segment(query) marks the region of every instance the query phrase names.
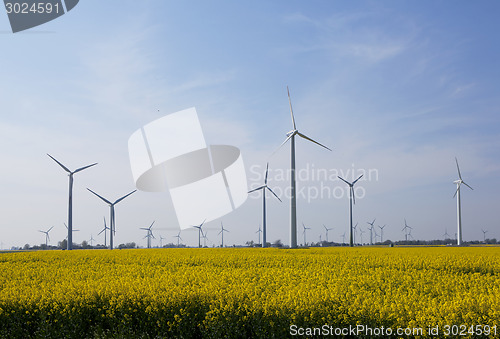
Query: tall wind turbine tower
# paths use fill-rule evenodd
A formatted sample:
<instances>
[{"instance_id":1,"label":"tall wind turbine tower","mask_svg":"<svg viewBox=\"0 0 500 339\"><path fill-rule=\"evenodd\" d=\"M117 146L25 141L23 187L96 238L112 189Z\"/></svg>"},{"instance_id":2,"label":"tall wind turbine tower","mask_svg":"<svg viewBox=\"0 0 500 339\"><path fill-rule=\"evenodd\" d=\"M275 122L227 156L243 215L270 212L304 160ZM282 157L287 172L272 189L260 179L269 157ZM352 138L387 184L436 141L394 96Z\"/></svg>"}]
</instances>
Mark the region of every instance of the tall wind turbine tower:
<instances>
[{"instance_id":1,"label":"tall wind turbine tower","mask_svg":"<svg viewBox=\"0 0 500 339\"><path fill-rule=\"evenodd\" d=\"M180 235L181 231L179 231L178 234L179 235L173 236L178 239L178 242L177 247L180 247L180 240L182 240L181 236Z\"/></svg>"},{"instance_id":2,"label":"tall wind turbine tower","mask_svg":"<svg viewBox=\"0 0 500 339\"><path fill-rule=\"evenodd\" d=\"M73 181L73 175L83 170L93 166L98 163L95 163L79 168L73 171L70 170L60 162L50 155L50 154L46 154L63 168L69 175L69 189L68 212L68 233L67 250L72 250L72 235L73 231L72 224L72 201Z\"/></svg>"},{"instance_id":3,"label":"tall wind turbine tower","mask_svg":"<svg viewBox=\"0 0 500 339\"><path fill-rule=\"evenodd\" d=\"M148 231L146 236L147 240L147 248L151 248L151 238L155 238L152 232L152 228L155 222L154 220L151 225L149 227L141 228L140 229Z\"/></svg>"},{"instance_id":4,"label":"tall wind turbine tower","mask_svg":"<svg viewBox=\"0 0 500 339\"><path fill-rule=\"evenodd\" d=\"M222 238L221 246L223 249L224 245L224 236L223 238L224 232L229 232L228 230L224 228L222 222L221 223L221 229L219 233L220 234Z\"/></svg>"},{"instance_id":5,"label":"tall wind turbine tower","mask_svg":"<svg viewBox=\"0 0 500 339\"><path fill-rule=\"evenodd\" d=\"M261 231L261 226L259 223L259 227L258 231L254 232L257 233L258 233L258 239L260 245L261 242L261 237L262 229Z\"/></svg>"},{"instance_id":6,"label":"tall wind turbine tower","mask_svg":"<svg viewBox=\"0 0 500 339\"><path fill-rule=\"evenodd\" d=\"M379 226L381 225L377 226L380 228L381 234L380 233L381 244L383 241L383 231L386 226L386 224L383 225L385 226Z\"/></svg>"},{"instance_id":7,"label":"tall wind turbine tower","mask_svg":"<svg viewBox=\"0 0 500 339\"><path fill-rule=\"evenodd\" d=\"M405 223L405 225L403 229L401 230L405 232L405 241L408 241L408 235L409 235L411 231L412 227L408 226L406 220L407 219L404 219ZM410 230L410 231L406 231L409 230Z\"/></svg>"},{"instance_id":8,"label":"tall wind turbine tower","mask_svg":"<svg viewBox=\"0 0 500 339\"><path fill-rule=\"evenodd\" d=\"M202 227L206 220L204 220L200 225L194 226L193 227L198 229L199 231L199 248L201 248L201 238L203 234Z\"/></svg>"},{"instance_id":9,"label":"tall wind turbine tower","mask_svg":"<svg viewBox=\"0 0 500 339\"><path fill-rule=\"evenodd\" d=\"M307 227L303 224L305 223L302 223L303 229L304 243L304 247L307 246L306 239L306 231L312 229Z\"/></svg>"},{"instance_id":10,"label":"tall wind turbine tower","mask_svg":"<svg viewBox=\"0 0 500 339\"><path fill-rule=\"evenodd\" d=\"M297 135L303 138L331 151L331 149L325 146L301 133L297 129L294 117L293 112L289 90L287 85L287 89L293 129L286 134L287 137L280 147L290 140L291 162L291 190L290 213L290 248L297 248L297 229L296 206L296 184L295 161L295 136Z\"/></svg>"},{"instance_id":11,"label":"tall wind turbine tower","mask_svg":"<svg viewBox=\"0 0 500 339\"><path fill-rule=\"evenodd\" d=\"M369 222L366 223L370 225L369 231L370 229L370 245L373 245L373 234L374 224L376 219L374 219L371 223Z\"/></svg>"},{"instance_id":12,"label":"tall wind turbine tower","mask_svg":"<svg viewBox=\"0 0 500 339\"><path fill-rule=\"evenodd\" d=\"M355 199L354 188L353 188L357 181L360 180L363 175L360 175L356 180L351 183L342 178L343 177L338 176L338 178L346 183L350 188L350 206L349 210L350 218L350 226L349 231L350 229L350 247L354 247L353 232L353 227L352 212L352 208L353 202L355 205Z\"/></svg>"},{"instance_id":13,"label":"tall wind turbine tower","mask_svg":"<svg viewBox=\"0 0 500 339\"><path fill-rule=\"evenodd\" d=\"M328 228L323 224L324 227L326 231L326 240L327 244L329 242L328 237L328 232L331 230L333 230L333 228Z\"/></svg>"},{"instance_id":14,"label":"tall wind turbine tower","mask_svg":"<svg viewBox=\"0 0 500 339\"><path fill-rule=\"evenodd\" d=\"M105 243L104 246L107 247L106 231L107 230L111 228L107 227L105 217L104 218L104 228L97 234L99 235L104 232Z\"/></svg>"},{"instance_id":15,"label":"tall wind turbine tower","mask_svg":"<svg viewBox=\"0 0 500 339\"><path fill-rule=\"evenodd\" d=\"M462 184L463 184L472 190L473 190L473 188L463 181L461 175L457 158L455 157L459 179L453 182L457 185L457 190L455 191L454 198L456 195L457 199L457 245L461 246L462 242L462 234L461 215L461 207L460 192L460 188Z\"/></svg>"},{"instance_id":16,"label":"tall wind turbine tower","mask_svg":"<svg viewBox=\"0 0 500 339\"><path fill-rule=\"evenodd\" d=\"M267 237L266 218L266 189L269 190L281 203L281 200L275 193L267 184L269 163L267 163L265 175L264 185L261 186L255 189L249 191L248 193L251 193L258 190L262 190L263 202L263 230L262 234L263 236L262 247L266 247L267 240L266 235Z\"/></svg>"},{"instance_id":17,"label":"tall wind turbine tower","mask_svg":"<svg viewBox=\"0 0 500 339\"><path fill-rule=\"evenodd\" d=\"M53 228L55 226L50 227L47 231L45 231L40 230L38 231L45 234L46 244L46 248L48 245L48 241L50 241L50 238L49 233Z\"/></svg>"},{"instance_id":18,"label":"tall wind turbine tower","mask_svg":"<svg viewBox=\"0 0 500 339\"><path fill-rule=\"evenodd\" d=\"M481 231L483 232L483 242L486 243L486 233L489 231L485 230L482 229Z\"/></svg>"},{"instance_id":19,"label":"tall wind turbine tower","mask_svg":"<svg viewBox=\"0 0 500 339\"><path fill-rule=\"evenodd\" d=\"M112 203L108 200L88 188L87 187L88 190L109 205L110 209L110 228L109 226L110 232L110 248L112 251L113 247L113 236L115 232L116 234L115 219L115 211L114 209L115 205L121 201L135 192L137 191L135 190L123 196Z\"/></svg>"}]
</instances>

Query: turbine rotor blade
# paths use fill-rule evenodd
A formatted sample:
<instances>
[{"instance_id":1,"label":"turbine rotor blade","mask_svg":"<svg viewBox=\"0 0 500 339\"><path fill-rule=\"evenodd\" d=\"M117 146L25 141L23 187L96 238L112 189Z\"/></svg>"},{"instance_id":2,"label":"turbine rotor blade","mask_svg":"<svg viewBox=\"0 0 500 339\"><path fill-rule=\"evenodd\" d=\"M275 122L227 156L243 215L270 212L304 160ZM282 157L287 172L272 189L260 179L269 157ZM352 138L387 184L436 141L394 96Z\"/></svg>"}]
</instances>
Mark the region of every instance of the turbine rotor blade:
<instances>
[{"instance_id":1,"label":"turbine rotor blade","mask_svg":"<svg viewBox=\"0 0 500 339\"><path fill-rule=\"evenodd\" d=\"M113 205L110 201L101 196L95 192L91 190L88 187L87 190L88 190L95 195L101 199L105 202L109 204L109 205Z\"/></svg>"},{"instance_id":2,"label":"turbine rotor blade","mask_svg":"<svg viewBox=\"0 0 500 339\"><path fill-rule=\"evenodd\" d=\"M93 164L82 167L74 171L73 173L76 173L83 170L93 166L97 165L97 163L93 163Z\"/></svg>"},{"instance_id":3,"label":"turbine rotor blade","mask_svg":"<svg viewBox=\"0 0 500 339\"><path fill-rule=\"evenodd\" d=\"M290 109L292 122L293 126L294 131L296 129L296 125L294 117L293 112L291 101L288 85L287 87L287 91L289 102Z\"/></svg>"},{"instance_id":4,"label":"turbine rotor blade","mask_svg":"<svg viewBox=\"0 0 500 339\"><path fill-rule=\"evenodd\" d=\"M361 175L351 184L354 185L359 179L360 181L361 177L363 177L363 175Z\"/></svg>"},{"instance_id":5,"label":"turbine rotor blade","mask_svg":"<svg viewBox=\"0 0 500 339\"><path fill-rule=\"evenodd\" d=\"M113 203L116 204L124 199L137 191L138 190L133 190L133 191L122 197L118 199Z\"/></svg>"},{"instance_id":6,"label":"turbine rotor blade","mask_svg":"<svg viewBox=\"0 0 500 339\"><path fill-rule=\"evenodd\" d=\"M456 157L455 157L457 168L460 180L461 179L462 179L459 167L458 161Z\"/></svg>"},{"instance_id":7,"label":"turbine rotor blade","mask_svg":"<svg viewBox=\"0 0 500 339\"><path fill-rule=\"evenodd\" d=\"M290 140L296 133L294 132L287 136L287 137L284 142L283 141L281 145L280 143L280 146L270 155L274 155L282 146L288 142L288 140Z\"/></svg>"},{"instance_id":8,"label":"turbine rotor blade","mask_svg":"<svg viewBox=\"0 0 500 339\"><path fill-rule=\"evenodd\" d=\"M342 177L338 176L339 179L343 181L350 186L351 186L351 183L350 183L344 179Z\"/></svg>"},{"instance_id":9,"label":"turbine rotor blade","mask_svg":"<svg viewBox=\"0 0 500 339\"><path fill-rule=\"evenodd\" d=\"M312 142L318 145L331 151L332 151L331 149L314 140L299 132L296 133L303 138Z\"/></svg>"},{"instance_id":10,"label":"turbine rotor blade","mask_svg":"<svg viewBox=\"0 0 500 339\"><path fill-rule=\"evenodd\" d=\"M282 201L275 193L272 189L267 186L264 187L267 188L281 203Z\"/></svg>"},{"instance_id":11,"label":"turbine rotor blade","mask_svg":"<svg viewBox=\"0 0 500 339\"><path fill-rule=\"evenodd\" d=\"M49 154L47 152L47 155L51 158L57 163L67 172L71 174L72 172L65 166L60 162L53 157Z\"/></svg>"},{"instance_id":12,"label":"turbine rotor blade","mask_svg":"<svg viewBox=\"0 0 500 339\"><path fill-rule=\"evenodd\" d=\"M265 179L264 184L267 185L268 173L269 162L268 164L267 162L266 168Z\"/></svg>"},{"instance_id":13,"label":"turbine rotor blade","mask_svg":"<svg viewBox=\"0 0 500 339\"><path fill-rule=\"evenodd\" d=\"M474 189L466 183L462 181L462 183L472 190Z\"/></svg>"},{"instance_id":14,"label":"turbine rotor blade","mask_svg":"<svg viewBox=\"0 0 500 339\"><path fill-rule=\"evenodd\" d=\"M259 187L249 191L246 193L251 193L258 190L262 189L266 187L266 185L263 185Z\"/></svg>"}]
</instances>

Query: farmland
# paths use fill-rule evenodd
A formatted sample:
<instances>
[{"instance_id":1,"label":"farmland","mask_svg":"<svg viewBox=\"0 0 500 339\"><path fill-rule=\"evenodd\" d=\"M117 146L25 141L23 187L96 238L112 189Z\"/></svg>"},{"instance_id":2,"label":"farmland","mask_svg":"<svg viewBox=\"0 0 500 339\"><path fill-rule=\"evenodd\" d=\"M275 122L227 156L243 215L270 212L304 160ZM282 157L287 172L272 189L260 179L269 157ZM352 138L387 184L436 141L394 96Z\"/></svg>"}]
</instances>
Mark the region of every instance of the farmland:
<instances>
[{"instance_id":1,"label":"farmland","mask_svg":"<svg viewBox=\"0 0 500 339\"><path fill-rule=\"evenodd\" d=\"M164 249L51 251L0 253L0 336L5 337L170 337L199 338L286 337L292 334L311 336L318 333L333 334L335 330L358 326L374 329L390 329L396 338L396 329L422 329L422 335L427 336L431 328L438 329L440 337L446 332L465 330L463 337L485 337L486 331L500 331L500 247L448 247L392 248L364 247L360 248L268 249L249 248L199 249ZM364 330L355 334L359 337L371 337Z\"/></svg>"}]
</instances>

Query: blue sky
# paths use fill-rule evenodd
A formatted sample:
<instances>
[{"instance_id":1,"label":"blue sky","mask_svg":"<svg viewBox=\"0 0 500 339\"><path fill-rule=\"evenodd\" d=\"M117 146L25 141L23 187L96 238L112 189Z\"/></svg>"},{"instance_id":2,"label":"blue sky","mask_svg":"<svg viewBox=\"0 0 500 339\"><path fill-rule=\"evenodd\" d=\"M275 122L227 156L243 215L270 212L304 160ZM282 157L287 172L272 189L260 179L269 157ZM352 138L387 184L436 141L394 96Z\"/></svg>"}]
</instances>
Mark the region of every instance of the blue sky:
<instances>
[{"instance_id":1,"label":"blue sky","mask_svg":"<svg viewBox=\"0 0 500 339\"><path fill-rule=\"evenodd\" d=\"M137 128L164 115L195 106L208 143L234 145L241 149L247 170L249 188L259 185L266 161L271 161L270 185L280 191L289 184L278 175L290 165L288 144L271 156L291 128L286 86L290 89L298 130L333 149L332 153L303 140L297 140L297 169L341 171L350 175L370 170L378 174L359 182L360 191L353 217L366 230L366 222L377 218L376 224L385 225L384 238L400 240L405 217L416 239L441 239L446 229L451 236L456 229L456 206L453 181L457 178L454 156L458 156L464 180L475 189L462 191L464 240L483 239L482 229L488 230L487 236L500 238L497 211L500 167L500 101L498 94L500 72L498 2L440 1L358 1L354 2L310 1L241 2L227 1L85 1L57 20L27 31L12 35L6 14L0 16L1 61L0 102L1 205L0 238L4 248L44 242L44 234L37 232L55 225L51 235L52 245L65 238L67 176L45 153L50 153L72 169L97 161L100 165L75 175L74 206L75 242L95 237L102 244L102 216L108 216L108 207L85 190L87 186L112 200L134 189L127 151L127 139ZM339 194L345 185L337 180L315 180L310 177L298 183L308 195L298 199L298 221L313 229L307 233L308 241L326 237L322 224L335 228L328 237L339 242L348 224L348 196ZM137 193L117 206L117 243L134 241L145 247L144 231L138 230L156 220L157 234L174 243L178 225L168 193ZM225 243L243 244L256 239L261 215L261 201L257 193L235 212L220 219L231 232L225 235ZM288 200L281 203L268 199L268 240L288 242ZM220 244L216 235L220 220L207 224L209 244ZM181 233L185 244L197 244L196 230ZM315 198L310 195L323 187L339 195Z\"/></svg>"}]
</instances>

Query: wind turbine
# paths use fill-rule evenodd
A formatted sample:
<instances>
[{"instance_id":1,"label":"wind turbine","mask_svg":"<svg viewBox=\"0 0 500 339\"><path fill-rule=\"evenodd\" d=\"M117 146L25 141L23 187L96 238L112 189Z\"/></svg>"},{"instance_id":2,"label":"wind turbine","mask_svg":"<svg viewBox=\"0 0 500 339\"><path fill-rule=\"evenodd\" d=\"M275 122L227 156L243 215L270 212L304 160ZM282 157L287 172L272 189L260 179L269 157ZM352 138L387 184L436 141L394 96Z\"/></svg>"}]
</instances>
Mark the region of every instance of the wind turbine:
<instances>
[{"instance_id":1,"label":"wind turbine","mask_svg":"<svg viewBox=\"0 0 500 339\"><path fill-rule=\"evenodd\" d=\"M413 228L409 226L408 227L406 220L407 219L404 219L405 223L405 225L403 229L401 230L405 232L405 241L408 241L408 237L409 233L410 232L406 231L407 229L411 230Z\"/></svg>"},{"instance_id":2,"label":"wind turbine","mask_svg":"<svg viewBox=\"0 0 500 339\"><path fill-rule=\"evenodd\" d=\"M363 245L363 235L365 232L360 226L360 231L359 229L360 233L361 241L361 245Z\"/></svg>"},{"instance_id":3,"label":"wind turbine","mask_svg":"<svg viewBox=\"0 0 500 339\"><path fill-rule=\"evenodd\" d=\"M105 242L104 246L107 247L106 236L106 230L111 228L107 227L105 217L104 218L104 228L97 234L99 235L104 232Z\"/></svg>"},{"instance_id":4,"label":"wind turbine","mask_svg":"<svg viewBox=\"0 0 500 339\"><path fill-rule=\"evenodd\" d=\"M203 233L202 231L202 227L206 220L206 218L201 224L197 226L193 226L193 227L198 229L199 231L199 248L201 248L201 237Z\"/></svg>"},{"instance_id":5,"label":"wind turbine","mask_svg":"<svg viewBox=\"0 0 500 339\"><path fill-rule=\"evenodd\" d=\"M350 188L350 206L349 210L350 218L350 247L354 247L353 236L353 228L352 213L352 209L353 201L355 205L355 197L354 190L353 188L357 181L360 180L363 175L360 175L356 180L351 183L342 178L343 177L338 176L338 178L346 183Z\"/></svg>"},{"instance_id":6,"label":"wind turbine","mask_svg":"<svg viewBox=\"0 0 500 339\"><path fill-rule=\"evenodd\" d=\"M69 189L68 212L68 233L67 250L71 250L72 248L72 201L73 181L73 175L83 170L93 166L98 163L95 163L79 168L74 171L69 170L68 168L49 154L47 152L47 155L63 168L69 175Z\"/></svg>"},{"instance_id":7,"label":"wind turbine","mask_svg":"<svg viewBox=\"0 0 500 339\"><path fill-rule=\"evenodd\" d=\"M307 246L306 239L306 231L311 229L312 228L305 227L304 223L302 223L303 227L304 244L304 246Z\"/></svg>"},{"instance_id":8,"label":"wind turbine","mask_svg":"<svg viewBox=\"0 0 500 339\"><path fill-rule=\"evenodd\" d=\"M323 224L324 227L326 231L326 240L327 244L329 242L328 239L328 231L333 230L333 228L328 228Z\"/></svg>"},{"instance_id":9,"label":"wind turbine","mask_svg":"<svg viewBox=\"0 0 500 339\"><path fill-rule=\"evenodd\" d=\"M258 233L258 234L259 239L258 237L259 241L258 239L260 245L261 242L260 239L261 232L262 234L261 226L259 223L259 227L258 231L257 231L254 233Z\"/></svg>"},{"instance_id":10,"label":"wind turbine","mask_svg":"<svg viewBox=\"0 0 500 339\"><path fill-rule=\"evenodd\" d=\"M160 248L163 248L163 240L167 239L165 238L161 235L160 236Z\"/></svg>"},{"instance_id":11,"label":"wind turbine","mask_svg":"<svg viewBox=\"0 0 500 339\"><path fill-rule=\"evenodd\" d=\"M461 184L463 184L472 190L473 190L473 188L463 181L461 175L457 158L455 157L459 179L453 182L457 185L457 189L453 197L457 196L457 225L458 229L457 234L457 245L461 246L462 240L462 236L461 215L461 209L460 190Z\"/></svg>"},{"instance_id":12,"label":"wind turbine","mask_svg":"<svg viewBox=\"0 0 500 339\"><path fill-rule=\"evenodd\" d=\"M206 241L208 240L207 236L208 230L207 231L206 230L204 234L202 231L202 237L204 240L204 247L206 247Z\"/></svg>"},{"instance_id":13,"label":"wind turbine","mask_svg":"<svg viewBox=\"0 0 500 339\"><path fill-rule=\"evenodd\" d=\"M342 236L343 240L343 244L345 244L345 238L346 236L345 231Z\"/></svg>"},{"instance_id":14,"label":"wind turbine","mask_svg":"<svg viewBox=\"0 0 500 339\"><path fill-rule=\"evenodd\" d=\"M182 240L181 236L180 235L181 231L179 231L178 234L179 235L173 236L178 239L178 243L177 246L180 247L180 240Z\"/></svg>"},{"instance_id":15,"label":"wind turbine","mask_svg":"<svg viewBox=\"0 0 500 339\"><path fill-rule=\"evenodd\" d=\"M81 231L77 229L74 229L71 231L76 232ZM67 224L65 222L64 224L68 231L68 229L69 229ZM67 235L65 238L66 239L68 239Z\"/></svg>"},{"instance_id":16,"label":"wind turbine","mask_svg":"<svg viewBox=\"0 0 500 339\"><path fill-rule=\"evenodd\" d=\"M385 226L379 226L381 225L377 226L380 228L381 234L380 233L381 244L383 241L383 230L386 226L386 224L383 225Z\"/></svg>"},{"instance_id":17,"label":"wind turbine","mask_svg":"<svg viewBox=\"0 0 500 339\"><path fill-rule=\"evenodd\" d=\"M96 239L94 239L92 234L91 233L91 238L89 239L91 246L92 248L93 246L93 241Z\"/></svg>"},{"instance_id":18,"label":"wind turbine","mask_svg":"<svg viewBox=\"0 0 500 339\"><path fill-rule=\"evenodd\" d=\"M447 230L445 227L445 232L443 236L444 236L445 240L450 238L449 233L448 235Z\"/></svg>"},{"instance_id":19,"label":"wind turbine","mask_svg":"<svg viewBox=\"0 0 500 339\"><path fill-rule=\"evenodd\" d=\"M357 225L358 227L358 223L355 223L357 224L353 226L353 234L354 244L356 244L356 238L355 240Z\"/></svg>"},{"instance_id":20,"label":"wind turbine","mask_svg":"<svg viewBox=\"0 0 500 339\"><path fill-rule=\"evenodd\" d=\"M48 245L48 241L50 241L49 233L53 228L55 226L50 227L47 231L45 231L40 230L38 231L45 234L46 242L46 248Z\"/></svg>"},{"instance_id":21,"label":"wind turbine","mask_svg":"<svg viewBox=\"0 0 500 339\"><path fill-rule=\"evenodd\" d=\"M229 232L226 228L225 230L221 221L221 229L219 233L217 234L221 234L222 239L222 243L221 247L224 247L224 240L223 236L224 232Z\"/></svg>"},{"instance_id":22,"label":"wind turbine","mask_svg":"<svg viewBox=\"0 0 500 339\"><path fill-rule=\"evenodd\" d=\"M301 137L331 151L331 149L325 146L301 133L297 129L294 117L293 112L289 90L287 85L287 89L289 102L293 129L286 134L287 137L280 147L290 140L291 149L291 194L290 217L290 248L297 248L297 230L296 207L296 184L295 161L295 136L297 135Z\"/></svg>"},{"instance_id":23,"label":"wind turbine","mask_svg":"<svg viewBox=\"0 0 500 339\"><path fill-rule=\"evenodd\" d=\"M482 230L484 239L484 242L486 242L486 237L485 236L488 231L486 230Z\"/></svg>"},{"instance_id":24,"label":"wind turbine","mask_svg":"<svg viewBox=\"0 0 500 339\"><path fill-rule=\"evenodd\" d=\"M153 221L151 225L149 227L145 228L139 228L147 231L147 235L144 237L147 238L147 248L151 248L151 238L155 238L152 232L152 226L154 225L155 221Z\"/></svg>"},{"instance_id":25,"label":"wind turbine","mask_svg":"<svg viewBox=\"0 0 500 339\"><path fill-rule=\"evenodd\" d=\"M376 219L374 219L371 223L369 222L366 223L372 226L369 228L370 232L370 245L373 245L373 234L372 234L374 227L374 223Z\"/></svg>"},{"instance_id":26,"label":"wind turbine","mask_svg":"<svg viewBox=\"0 0 500 339\"><path fill-rule=\"evenodd\" d=\"M264 185L261 186L255 189L248 191L248 193L251 193L258 190L262 190L263 202L263 238L262 247L266 247L266 237L267 233L266 222L266 189L268 189L281 203L281 200L275 193L267 184L269 163L267 163L266 168L265 176Z\"/></svg>"},{"instance_id":27,"label":"wind turbine","mask_svg":"<svg viewBox=\"0 0 500 339\"><path fill-rule=\"evenodd\" d=\"M111 202L95 192L87 188L88 190L109 205L110 209L110 228L109 226L110 232L110 247L111 251L113 248L113 236L115 232L116 234L115 219L115 211L114 209L115 205L121 201L135 192L137 191L135 190L121 197L114 202L112 204Z\"/></svg>"}]
</instances>

